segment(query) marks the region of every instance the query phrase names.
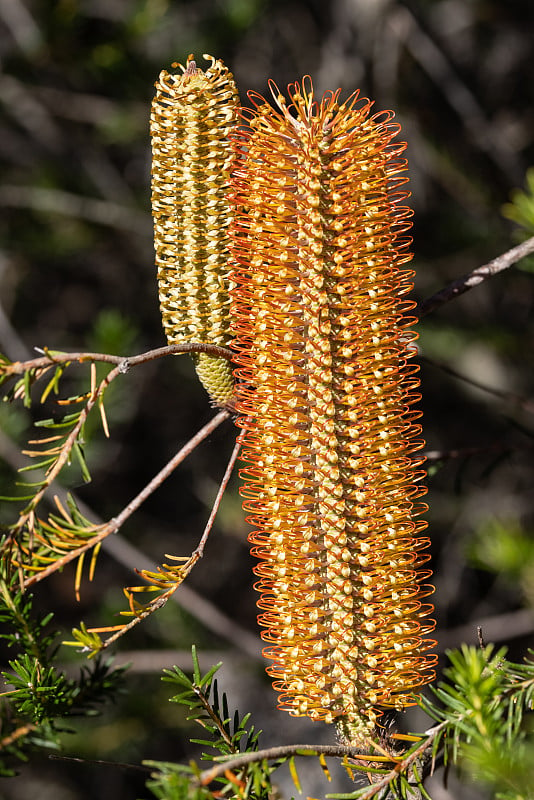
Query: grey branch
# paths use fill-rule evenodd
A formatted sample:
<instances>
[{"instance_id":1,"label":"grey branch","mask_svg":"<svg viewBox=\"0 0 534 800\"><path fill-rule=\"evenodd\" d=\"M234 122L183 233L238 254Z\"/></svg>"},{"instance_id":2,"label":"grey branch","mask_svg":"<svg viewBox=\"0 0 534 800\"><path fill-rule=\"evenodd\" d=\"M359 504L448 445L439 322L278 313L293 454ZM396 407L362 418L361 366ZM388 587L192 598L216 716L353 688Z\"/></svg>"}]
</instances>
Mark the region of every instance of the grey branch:
<instances>
[{"instance_id":1,"label":"grey branch","mask_svg":"<svg viewBox=\"0 0 534 800\"><path fill-rule=\"evenodd\" d=\"M199 777L200 785L206 785L229 770L234 771L255 762L266 760L272 760L294 756L316 756L321 755L335 757L349 756L356 759L361 754L352 747L340 745L320 745L297 744L293 745L284 745L263 750L245 753L237 756L233 755L228 757L221 763L202 772Z\"/></svg>"},{"instance_id":2,"label":"grey branch","mask_svg":"<svg viewBox=\"0 0 534 800\"><path fill-rule=\"evenodd\" d=\"M508 268L530 254L534 252L534 236L519 245L504 253L486 264L475 269L471 272L457 279L435 294L420 303L415 312L420 319L445 303L457 297L478 285L488 278L492 277Z\"/></svg>"}]
</instances>

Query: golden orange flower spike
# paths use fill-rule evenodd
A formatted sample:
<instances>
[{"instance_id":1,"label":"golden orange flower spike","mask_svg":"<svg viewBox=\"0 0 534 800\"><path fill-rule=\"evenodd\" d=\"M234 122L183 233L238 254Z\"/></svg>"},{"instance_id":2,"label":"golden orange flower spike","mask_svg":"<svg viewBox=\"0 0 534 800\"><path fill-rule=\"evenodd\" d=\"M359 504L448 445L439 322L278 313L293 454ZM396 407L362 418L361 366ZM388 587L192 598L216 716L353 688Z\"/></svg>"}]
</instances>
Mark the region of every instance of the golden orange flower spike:
<instances>
[{"instance_id":1,"label":"golden orange flower spike","mask_svg":"<svg viewBox=\"0 0 534 800\"><path fill-rule=\"evenodd\" d=\"M151 117L152 159L152 207L160 302L163 324L169 344L196 342L225 346L230 342L228 279L229 238L228 229L233 214L227 193L233 157L229 136L237 122L238 94L232 75L222 63L207 55L212 64L205 72L198 68L191 54L185 67L181 66L183 74L161 73L157 82ZM231 367L225 359L201 353L194 356L197 373L215 404L223 405L230 400L233 390Z\"/></svg>"},{"instance_id":2,"label":"golden orange flower spike","mask_svg":"<svg viewBox=\"0 0 534 800\"><path fill-rule=\"evenodd\" d=\"M243 504L255 529L250 538L259 563L255 568L266 656L282 708L297 716L339 723L345 740L364 743L383 707L401 708L412 703L412 692L432 678L435 658L426 653L435 643L425 637L435 625L427 618L433 607L423 601L434 589L422 583L429 578L423 522L413 520L427 507L415 501L423 495L418 412L411 407L419 399L417 367L408 363L416 334L408 330L414 319L406 315L415 305L405 298L413 273L402 268L408 260L410 210L405 205L406 162L399 158L406 145L393 142L400 126L392 122L393 113L371 114L371 103L354 95L341 104L338 90L315 101L311 79L289 86L289 104L273 84L274 108L262 96L250 95L256 109L245 116L248 124L236 137L237 166L233 180L237 213L233 238L233 313L238 384L236 391L239 424L245 428Z\"/></svg>"}]
</instances>

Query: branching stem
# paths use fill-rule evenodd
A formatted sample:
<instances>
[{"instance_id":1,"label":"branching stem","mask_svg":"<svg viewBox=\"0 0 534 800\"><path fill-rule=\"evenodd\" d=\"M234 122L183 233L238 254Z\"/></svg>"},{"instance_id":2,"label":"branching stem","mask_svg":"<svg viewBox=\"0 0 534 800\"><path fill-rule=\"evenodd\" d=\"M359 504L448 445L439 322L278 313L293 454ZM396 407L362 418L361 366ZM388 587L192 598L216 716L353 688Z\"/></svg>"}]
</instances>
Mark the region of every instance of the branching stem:
<instances>
[{"instance_id":1,"label":"branching stem","mask_svg":"<svg viewBox=\"0 0 534 800\"><path fill-rule=\"evenodd\" d=\"M22 512L17 523L10 532L9 540L12 540L28 521L31 530L35 510L50 485L57 477L69 459L71 451L85 423L90 412L107 388L120 373L120 368L116 367L107 374L97 387L93 388L86 404L80 413L79 417L62 446L59 454L52 467L47 471L44 481L29 504Z\"/></svg>"},{"instance_id":2,"label":"branching stem","mask_svg":"<svg viewBox=\"0 0 534 800\"><path fill-rule=\"evenodd\" d=\"M275 760L279 758L289 758L293 756L314 756L349 757L360 761L367 758L366 754L357 752L354 748L346 746L312 745L301 745L297 744L269 748L250 753L246 753L236 758L228 758L222 763L203 771L198 778L200 785L206 785L229 770L234 771L251 763L267 760ZM369 800L405 770L424 753L447 723L443 722L432 728L419 746L404 758L398 760L394 767L378 781L373 783L365 793L359 797L359 800Z\"/></svg>"},{"instance_id":3,"label":"branching stem","mask_svg":"<svg viewBox=\"0 0 534 800\"><path fill-rule=\"evenodd\" d=\"M131 367L161 358L170 355L186 353L204 353L232 360L233 352L227 348L203 343L183 343L153 349L132 357L90 352L76 352L68 353L48 351L45 347L43 356L25 361L17 361L2 367L5 375L11 375L23 374L31 369L45 369L50 366L74 362L99 362L115 364L119 367L119 373L127 373Z\"/></svg>"},{"instance_id":4,"label":"branching stem","mask_svg":"<svg viewBox=\"0 0 534 800\"><path fill-rule=\"evenodd\" d=\"M139 507L164 481L188 455L222 423L231 416L228 411L222 410L197 432L160 471L117 516L101 527L96 535L81 546L67 553L48 567L33 575L24 582L26 588L42 580L95 546L112 533L116 533L124 523ZM117 371L113 370L111 374Z\"/></svg>"},{"instance_id":5,"label":"branching stem","mask_svg":"<svg viewBox=\"0 0 534 800\"><path fill-rule=\"evenodd\" d=\"M279 758L289 758L293 756L324 756L339 757L348 756L352 758L361 758L361 754L351 747L338 745L318 745L297 744L279 746L253 752L245 753L235 758L229 757L222 763L203 771L198 778L200 785L208 785L212 780L225 774L227 770L234 771L254 762L275 760Z\"/></svg>"}]
</instances>

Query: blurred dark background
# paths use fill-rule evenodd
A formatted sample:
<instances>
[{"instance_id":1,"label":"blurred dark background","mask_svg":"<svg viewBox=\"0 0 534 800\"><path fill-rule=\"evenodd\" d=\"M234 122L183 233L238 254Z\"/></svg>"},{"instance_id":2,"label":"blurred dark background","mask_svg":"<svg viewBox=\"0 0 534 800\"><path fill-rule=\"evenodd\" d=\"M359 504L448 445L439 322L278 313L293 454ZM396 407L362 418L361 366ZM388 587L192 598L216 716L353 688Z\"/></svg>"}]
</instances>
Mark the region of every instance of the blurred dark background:
<instances>
[{"instance_id":1,"label":"blurred dark background","mask_svg":"<svg viewBox=\"0 0 534 800\"><path fill-rule=\"evenodd\" d=\"M233 70L245 104L248 88L266 93L268 77L282 86L309 73L318 92L341 86L347 94L356 88L376 101L376 109L394 108L407 141L414 209L415 299L421 300L455 278L507 250L521 238L521 229L502 214L513 190L524 186L527 168L534 163L534 6L530 0L274 0L134 0L1 0L0 11L0 349L13 359L25 358L35 346L132 354L165 344L159 316L151 234L149 112L154 83L160 70L192 53L219 56ZM425 318L420 327L424 422L429 458L429 527L433 549L439 648L476 641L476 625L482 624L486 640L506 644L518 660L534 642L534 558L532 432L534 262L525 261ZM117 658L133 661L126 694L99 719L81 723L78 734L65 735L65 753L138 764L142 759L183 760L191 754L183 712L166 701L170 691L160 681L160 669L175 662L187 669L190 644L197 642L205 665L224 659L222 681L234 706L252 711L268 745L292 741L332 741L330 730L280 713L256 651L256 612L246 526L234 477L203 558L190 577L182 605L172 604L121 642ZM214 414L186 356L137 367L114 386L108 405L112 438L106 442L95 424L90 430L87 454L94 480L86 487L74 470L69 485L103 519L116 515L183 443ZM121 534L156 562L166 553L185 555L195 549L236 436L229 422L204 443L128 523ZM149 797L142 776L125 769L42 760L23 768L21 778L1 781L0 795L9 800L35 796L57 800ZM114 624L125 603L121 587L136 582L130 553L102 554L94 583L83 586L81 603L75 604L71 569L51 580L36 593L40 606L55 610L57 623L67 632L83 618L89 624ZM23 443L30 434L31 416L16 407L0 406L2 495L14 481L12 442ZM86 383L88 370L73 369L63 394ZM328 791L320 775L311 775L309 794ZM413 714L403 724L413 728L429 723ZM506 214L522 218L516 206ZM498 391L478 389L471 380Z\"/></svg>"}]
</instances>

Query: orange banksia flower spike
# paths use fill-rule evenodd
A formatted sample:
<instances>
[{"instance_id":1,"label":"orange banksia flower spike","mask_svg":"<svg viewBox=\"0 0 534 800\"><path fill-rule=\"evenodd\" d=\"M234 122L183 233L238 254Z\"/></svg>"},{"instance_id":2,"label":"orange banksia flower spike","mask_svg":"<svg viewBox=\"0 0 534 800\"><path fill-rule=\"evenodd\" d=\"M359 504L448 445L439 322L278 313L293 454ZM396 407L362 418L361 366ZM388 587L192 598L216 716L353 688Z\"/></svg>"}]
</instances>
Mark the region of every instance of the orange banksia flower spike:
<instances>
[{"instance_id":1,"label":"orange banksia flower spike","mask_svg":"<svg viewBox=\"0 0 534 800\"><path fill-rule=\"evenodd\" d=\"M160 73L151 112L152 168L152 207L160 302L164 329L169 344L196 342L225 346L229 344L228 232L233 213L228 198L228 187L233 155L229 137L237 122L238 94L232 75L221 62L205 55L212 63L204 73L190 55L185 68L181 67L183 74ZM225 359L202 353L194 355L197 373L215 403L224 404L230 400L233 389L231 367Z\"/></svg>"},{"instance_id":2,"label":"orange banksia flower spike","mask_svg":"<svg viewBox=\"0 0 534 800\"><path fill-rule=\"evenodd\" d=\"M405 299L414 273L407 270L411 210L405 207L406 162L399 159L405 146L394 141L399 130L391 112L371 114L371 103L354 95L341 104L338 91L315 100L310 79L289 87L289 104L272 85L276 108L259 95L250 95L256 110L244 113L246 125L234 136L238 162L233 179L236 216L233 237L233 315L237 369L236 405L245 434L243 504L255 529L250 538L257 563L260 621L280 706L291 714L339 724L344 737L353 743L364 742L384 707L401 708L413 702L412 693L433 677L434 657L426 653L435 643L426 637L435 624L427 619L433 607L423 601L434 589L425 584L428 540L420 536L427 523L415 520L427 507L417 501L424 494L420 436L417 366L410 364L415 334L411 332L413 302Z\"/></svg>"}]
</instances>

